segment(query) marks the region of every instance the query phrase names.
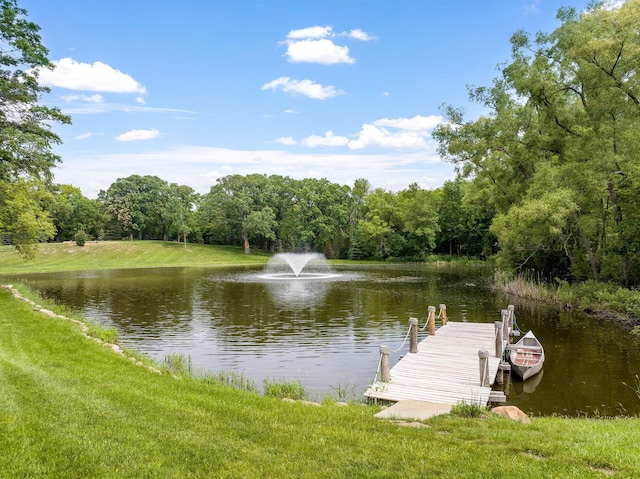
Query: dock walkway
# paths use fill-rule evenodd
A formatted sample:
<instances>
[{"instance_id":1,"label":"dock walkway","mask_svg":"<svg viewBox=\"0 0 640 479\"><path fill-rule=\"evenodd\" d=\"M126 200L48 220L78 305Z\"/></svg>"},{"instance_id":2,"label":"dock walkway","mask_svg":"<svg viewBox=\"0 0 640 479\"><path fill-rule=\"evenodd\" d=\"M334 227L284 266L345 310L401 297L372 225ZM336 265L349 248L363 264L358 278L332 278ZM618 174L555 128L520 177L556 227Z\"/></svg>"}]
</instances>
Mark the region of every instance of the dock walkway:
<instances>
[{"instance_id":1,"label":"dock walkway","mask_svg":"<svg viewBox=\"0 0 640 479\"><path fill-rule=\"evenodd\" d=\"M386 382L377 381L363 394L367 397L391 401L398 401L408 399L437 403L456 404L461 402L485 405L490 401L491 385L495 379L501 363L501 357L496 357L496 326L492 323L476 323L449 322L437 329L437 333L427 337L417 345L417 352L404 355L398 363L390 369L390 380ZM488 380L481 386L479 351L488 351Z\"/></svg>"}]
</instances>

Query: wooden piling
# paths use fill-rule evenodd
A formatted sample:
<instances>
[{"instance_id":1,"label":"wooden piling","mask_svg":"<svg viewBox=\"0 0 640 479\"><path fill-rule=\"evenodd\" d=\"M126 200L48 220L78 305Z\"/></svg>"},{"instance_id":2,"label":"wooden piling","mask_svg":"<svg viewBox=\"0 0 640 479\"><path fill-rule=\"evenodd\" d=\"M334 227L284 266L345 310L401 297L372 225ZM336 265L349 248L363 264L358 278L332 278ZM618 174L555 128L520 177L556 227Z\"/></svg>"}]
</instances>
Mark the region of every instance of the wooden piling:
<instances>
[{"instance_id":1,"label":"wooden piling","mask_svg":"<svg viewBox=\"0 0 640 479\"><path fill-rule=\"evenodd\" d=\"M411 317L409 320L409 334L410 344L409 353L417 353L418 349L418 319Z\"/></svg>"},{"instance_id":2,"label":"wooden piling","mask_svg":"<svg viewBox=\"0 0 640 479\"><path fill-rule=\"evenodd\" d=\"M428 320L429 335L434 336L436 331L435 326L435 306L428 306Z\"/></svg>"},{"instance_id":3,"label":"wooden piling","mask_svg":"<svg viewBox=\"0 0 640 479\"><path fill-rule=\"evenodd\" d=\"M508 322L510 330L513 330L514 326L514 305L508 305L507 309L508 315Z\"/></svg>"},{"instance_id":4,"label":"wooden piling","mask_svg":"<svg viewBox=\"0 0 640 479\"><path fill-rule=\"evenodd\" d=\"M485 387L490 387L489 366L489 350L478 350L479 363L480 381L480 386Z\"/></svg>"},{"instance_id":5,"label":"wooden piling","mask_svg":"<svg viewBox=\"0 0 640 479\"><path fill-rule=\"evenodd\" d=\"M440 304L439 306L441 319L442 325L446 325L448 320L446 310L446 305L444 304Z\"/></svg>"},{"instance_id":6,"label":"wooden piling","mask_svg":"<svg viewBox=\"0 0 640 479\"><path fill-rule=\"evenodd\" d=\"M496 334L495 335L495 357L501 358L504 350L503 339L503 322L499 321L495 321L494 326Z\"/></svg>"},{"instance_id":7,"label":"wooden piling","mask_svg":"<svg viewBox=\"0 0 640 479\"><path fill-rule=\"evenodd\" d=\"M512 328L509 326L508 315L508 311L506 310L501 310L503 311L502 320L502 336L504 340L508 340L509 336L509 334Z\"/></svg>"},{"instance_id":8,"label":"wooden piling","mask_svg":"<svg viewBox=\"0 0 640 479\"><path fill-rule=\"evenodd\" d=\"M387 383L391 380L390 371L390 360L389 358L390 350L388 346L380 346L379 351L380 349L380 354L381 358L380 361L381 381Z\"/></svg>"}]
</instances>

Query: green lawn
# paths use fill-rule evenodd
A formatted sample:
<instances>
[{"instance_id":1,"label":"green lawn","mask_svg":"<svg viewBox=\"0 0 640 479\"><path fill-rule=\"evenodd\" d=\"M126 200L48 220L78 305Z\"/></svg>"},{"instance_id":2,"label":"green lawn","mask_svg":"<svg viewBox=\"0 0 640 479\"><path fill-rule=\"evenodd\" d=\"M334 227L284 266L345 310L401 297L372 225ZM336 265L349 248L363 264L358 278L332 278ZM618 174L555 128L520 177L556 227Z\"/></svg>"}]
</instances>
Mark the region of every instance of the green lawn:
<instances>
[{"instance_id":1,"label":"green lawn","mask_svg":"<svg viewBox=\"0 0 640 479\"><path fill-rule=\"evenodd\" d=\"M24 261L11 246L0 246L0 274L61 271L70 271L91 269L120 268L168 267L227 265L265 264L271 255L261 251L254 251L249 255L244 254L242 249L238 247L195 244L188 244L186 248L183 244L159 241L125 241L89 242L81 247L73 243L51 243L40 245L35 261Z\"/></svg>"},{"instance_id":2,"label":"green lawn","mask_svg":"<svg viewBox=\"0 0 640 479\"><path fill-rule=\"evenodd\" d=\"M377 408L358 405L343 407L329 403L320 407L284 401L172 374L158 374L84 335L80 325L64 318L50 316L13 297L8 289L0 289L0 478L187 478L191 477L214 478L343 478L416 478L435 477L458 478L541 478L640 477L640 418L591 419L533 418L530 426L493 416L476 419L442 416L427 421L427 428L410 428L373 418ZM82 269L82 261L62 259L75 253L58 251L48 257L65 264L75 262L74 269ZM221 252L213 247L192 250L202 261ZM150 257L159 247L178 255L179 245L149 244ZM145 265L143 251L133 251L136 266L159 266L156 259ZM118 257L108 261L97 257L94 263L118 268ZM6 250L0 251L0 268L7 264ZM171 265L183 264L176 256ZM52 270L51 259L42 261ZM119 260L130 263L123 252Z\"/></svg>"}]
</instances>

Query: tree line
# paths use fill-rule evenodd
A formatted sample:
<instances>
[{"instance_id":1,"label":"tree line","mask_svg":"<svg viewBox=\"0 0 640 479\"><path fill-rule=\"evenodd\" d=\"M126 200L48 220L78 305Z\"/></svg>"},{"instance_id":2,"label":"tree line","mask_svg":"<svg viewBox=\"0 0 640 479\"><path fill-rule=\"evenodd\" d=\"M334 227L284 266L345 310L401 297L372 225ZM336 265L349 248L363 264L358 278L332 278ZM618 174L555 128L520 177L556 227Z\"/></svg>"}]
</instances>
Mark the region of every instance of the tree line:
<instances>
[{"instance_id":1,"label":"tree line","mask_svg":"<svg viewBox=\"0 0 640 479\"><path fill-rule=\"evenodd\" d=\"M79 188L68 185L56 185L51 191L45 207L54 225L53 241L74 241L80 231L83 238L100 240L129 239L156 239L242 246L248 255L253 247L271 251L319 251L332 258L369 259L400 259L423 260L432 253L451 254L485 258L495 252L495 243L488 231L491 221L462 200L469 183L463 180L449 181L444 187L434 190L425 190L412 183L406 190L395 192L372 188L366 179L357 179L352 187L337 184L324 179L297 179L275 175L250 174L246 175L229 175L218 180L208 193L201 195L188 186L170 183L156 176L133 175L117 180L94 200L84 197Z\"/></svg>"},{"instance_id":2,"label":"tree line","mask_svg":"<svg viewBox=\"0 0 640 479\"><path fill-rule=\"evenodd\" d=\"M568 7L557 12L561 25L551 33L516 33L511 37L512 54L490 86L469 87L469 99L482 105L484 113L476 119L466 119L462 108L444 104L443 113L446 120L434 132L442 158L455 164L459 177L434 190L425 190L413 184L398 192L375 189L363 178L346 187L321 178L297 180L275 175L232 175L219 179L207 194L198 195L190 187L166 182L158 177L134 175L117 180L94 200L85 198L76 186L53 184L51 170L61 159L50 148L61 140L51 131L51 124L71 121L57 109L40 105L40 99L48 90L38 84L38 68L52 68L38 34L39 27L26 19L26 12L13 0L0 0L0 240L13 244L25 257L33 256L37 242L96 239L157 239L240 245L249 254L252 248L280 251L319 251L334 258L423 260L434 253L484 258L494 256L502 267L515 270L534 269L554 277L613 281L631 286L640 284L640 28L640 0L628 0L621 4L596 2L580 13Z\"/></svg>"}]
</instances>

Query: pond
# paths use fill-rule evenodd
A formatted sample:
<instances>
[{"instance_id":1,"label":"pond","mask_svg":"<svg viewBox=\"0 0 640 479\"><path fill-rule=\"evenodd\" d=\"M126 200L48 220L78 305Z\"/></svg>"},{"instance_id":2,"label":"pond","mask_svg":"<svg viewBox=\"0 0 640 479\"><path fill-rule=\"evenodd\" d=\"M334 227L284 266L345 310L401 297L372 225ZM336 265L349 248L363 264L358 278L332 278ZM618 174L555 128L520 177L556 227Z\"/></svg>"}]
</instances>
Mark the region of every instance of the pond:
<instances>
[{"instance_id":1,"label":"pond","mask_svg":"<svg viewBox=\"0 0 640 479\"><path fill-rule=\"evenodd\" d=\"M379 265L333 269L341 276L327 281L266 281L259 278L260 268L172 268L92 271L33 275L21 277L46 296L82 312L86 316L118 330L120 344L161 360L169 353L182 354L203 370L241 373L261 387L264 380L300 380L313 400L335 395L346 388L356 400L374 379L382 343L394 350L400 347L408 330L408 317L418 317L420 328L426 323L428 305L446 304L449 321L495 322L508 304L514 304L517 322L522 330L533 330L545 347L547 357L542 373L524 383L514 380L505 385L508 401L530 414L581 416L640 414L640 400L634 388L640 371L640 342L618 325L569 311L559 311L546 305L526 303L489 290L490 270L484 267L440 265ZM408 350L408 345L390 357L392 366Z\"/></svg>"}]
</instances>

